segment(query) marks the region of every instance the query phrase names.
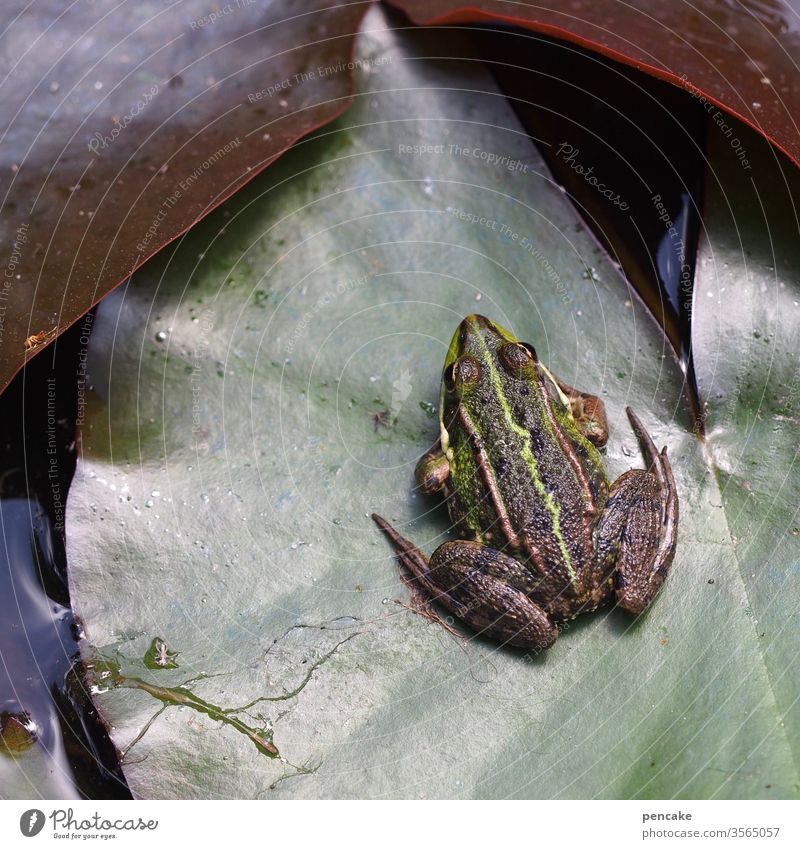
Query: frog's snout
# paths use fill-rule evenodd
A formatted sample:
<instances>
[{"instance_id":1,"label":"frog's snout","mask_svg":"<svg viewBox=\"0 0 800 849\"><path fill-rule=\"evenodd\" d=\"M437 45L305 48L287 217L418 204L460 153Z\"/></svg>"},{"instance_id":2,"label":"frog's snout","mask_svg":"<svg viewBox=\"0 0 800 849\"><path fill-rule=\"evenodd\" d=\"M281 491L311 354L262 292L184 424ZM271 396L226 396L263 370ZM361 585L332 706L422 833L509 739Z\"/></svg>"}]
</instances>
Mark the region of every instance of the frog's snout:
<instances>
[{"instance_id":1,"label":"frog's snout","mask_svg":"<svg viewBox=\"0 0 800 849\"><path fill-rule=\"evenodd\" d=\"M471 314L464 318L459 325L455 335L454 342L457 341L457 347L462 352L466 350L470 347L470 341L479 336L483 336L488 332L496 332L496 328L493 322L484 316L479 314Z\"/></svg>"},{"instance_id":2,"label":"frog's snout","mask_svg":"<svg viewBox=\"0 0 800 849\"><path fill-rule=\"evenodd\" d=\"M517 343L518 341L512 333L490 319L480 314L472 314L465 317L458 326L453 336L445 363L445 368L464 355L475 356L480 362L485 359L489 351L495 351L498 347L506 342Z\"/></svg>"},{"instance_id":3,"label":"frog's snout","mask_svg":"<svg viewBox=\"0 0 800 849\"><path fill-rule=\"evenodd\" d=\"M476 313L466 316L462 321L459 328L462 332L478 332L490 329L495 330L495 325L491 320L484 316Z\"/></svg>"}]
</instances>

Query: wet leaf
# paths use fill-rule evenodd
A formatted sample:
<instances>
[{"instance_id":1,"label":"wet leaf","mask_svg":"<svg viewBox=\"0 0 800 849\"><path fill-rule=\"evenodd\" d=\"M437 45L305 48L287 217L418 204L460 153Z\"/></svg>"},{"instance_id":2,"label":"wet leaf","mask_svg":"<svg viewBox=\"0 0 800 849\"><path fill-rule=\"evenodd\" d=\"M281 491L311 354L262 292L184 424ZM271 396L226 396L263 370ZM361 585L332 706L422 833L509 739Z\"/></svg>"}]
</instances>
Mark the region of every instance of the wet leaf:
<instances>
[{"instance_id":1,"label":"wet leaf","mask_svg":"<svg viewBox=\"0 0 800 849\"><path fill-rule=\"evenodd\" d=\"M71 598L86 627L86 653L96 667L97 703L111 724L132 792L146 797L787 797L797 793L798 766L781 725L783 709L750 611L749 587L712 464L691 429L680 370L665 339L578 219L484 67L447 57L435 32L386 30L376 10L357 49L372 62L349 114L301 144L101 304L88 356L94 390L87 395L80 462L67 507ZM566 383L601 393L610 414L611 437L605 459L612 477L641 462L623 407L637 410L659 446L668 445L681 499L680 542L670 578L652 609L639 622L610 609L568 624L552 650L537 655L507 650L480 639L462 640L408 609L408 596L389 548L368 515L377 509L429 552L446 537L448 522L440 503L414 491L413 464L438 436L425 404L437 403L440 370L451 334L461 317L476 310L512 327ZM180 669L148 669L142 659L155 636L180 654ZM273 742L281 758L268 757L222 713ZM790 621L797 590L772 600ZM788 461L782 444L768 463ZM453 55L472 55L456 40ZM723 425L738 433L736 414Z\"/></svg>"},{"instance_id":2,"label":"wet leaf","mask_svg":"<svg viewBox=\"0 0 800 849\"><path fill-rule=\"evenodd\" d=\"M759 646L770 685L762 698L775 703L778 721L774 734L784 736L793 753L795 765L800 763L800 708L796 662L800 648L798 629L800 570L800 461L797 436L800 423L800 246L796 199L800 194L800 177L794 167L750 130L742 139L753 153L754 172L742 168L723 135L709 130L711 163L706 189L705 228L707 236L700 248L693 313L693 345L700 392L706 403L708 446L719 491L718 502L734 543L732 556L718 572L724 581L737 571L745 588L745 612Z\"/></svg>"},{"instance_id":3,"label":"wet leaf","mask_svg":"<svg viewBox=\"0 0 800 849\"><path fill-rule=\"evenodd\" d=\"M255 2L210 4L202 0L124 4L104 0L87 5L15 2L3 7L9 24L3 34L3 82L0 87L5 119L0 148L0 239L3 273L0 277L0 390L29 356L37 353L143 262L238 189L297 140L346 109L352 89L352 38L367 4L340 5L329 0Z\"/></svg>"},{"instance_id":4,"label":"wet leaf","mask_svg":"<svg viewBox=\"0 0 800 849\"><path fill-rule=\"evenodd\" d=\"M725 127L731 142L739 135L738 127L714 107L719 107L757 129L800 165L800 136L794 116L800 111L800 76L796 67L800 56L800 26L796 12L778 0L761 0L757 2L719 2L715 0L695 0L691 3L654 3L649 0L573 0L568 5L561 2L510 2L498 0L390 0L419 24L452 24L497 21L521 26L579 44L681 86L699 99L718 125ZM742 146L739 157L749 164L747 149Z\"/></svg>"}]
</instances>

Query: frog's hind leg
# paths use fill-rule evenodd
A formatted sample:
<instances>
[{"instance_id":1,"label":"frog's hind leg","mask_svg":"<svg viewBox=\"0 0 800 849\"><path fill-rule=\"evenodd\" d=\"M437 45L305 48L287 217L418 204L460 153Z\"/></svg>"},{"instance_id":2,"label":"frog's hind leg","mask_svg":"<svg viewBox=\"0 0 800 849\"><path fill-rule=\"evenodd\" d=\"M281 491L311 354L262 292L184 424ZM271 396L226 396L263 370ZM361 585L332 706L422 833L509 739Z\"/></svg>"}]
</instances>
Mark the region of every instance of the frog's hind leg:
<instances>
[{"instance_id":1,"label":"frog's hind leg","mask_svg":"<svg viewBox=\"0 0 800 849\"><path fill-rule=\"evenodd\" d=\"M608 441L608 425L604 402L597 396L579 391L554 376L555 381L568 400L573 417L578 428L582 435L597 447L603 447Z\"/></svg>"},{"instance_id":2,"label":"frog's hind leg","mask_svg":"<svg viewBox=\"0 0 800 849\"><path fill-rule=\"evenodd\" d=\"M494 549L473 541L455 541L441 544L428 561L419 549L400 535L382 518L373 514L373 518L395 545L400 560L434 601L448 610L479 633L506 644L526 648L547 649L554 643L559 631L544 611L529 598L527 593L532 587L532 576L518 561Z\"/></svg>"},{"instance_id":3,"label":"frog's hind leg","mask_svg":"<svg viewBox=\"0 0 800 849\"><path fill-rule=\"evenodd\" d=\"M624 474L613 483L598 528L595 582L614 572L616 576L615 594L620 607L636 615L642 613L649 605L666 579L675 549L678 518L678 500L673 475L665 448L659 453L637 416L627 407L628 415L649 466L648 470L632 470Z\"/></svg>"}]
</instances>

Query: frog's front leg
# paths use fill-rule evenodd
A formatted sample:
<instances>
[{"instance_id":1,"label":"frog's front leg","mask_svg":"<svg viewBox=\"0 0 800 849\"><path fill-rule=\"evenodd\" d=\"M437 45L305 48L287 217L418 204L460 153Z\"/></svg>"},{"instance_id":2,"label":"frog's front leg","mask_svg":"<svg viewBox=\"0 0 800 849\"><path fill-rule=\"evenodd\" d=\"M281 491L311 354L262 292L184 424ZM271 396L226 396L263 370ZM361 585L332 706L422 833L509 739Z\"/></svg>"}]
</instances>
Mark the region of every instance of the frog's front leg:
<instances>
[{"instance_id":1,"label":"frog's front leg","mask_svg":"<svg viewBox=\"0 0 800 849\"><path fill-rule=\"evenodd\" d=\"M589 393L581 392L553 376L559 388L568 399L573 417L582 435L597 447L602 447L608 442L608 426L607 417L602 399Z\"/></svg>"},{"instance_id":2,"label":"frog's front leg","mask_svg":"<svg viewBox=\"0 0 800 849\"><path fill-rule=\"evenodd\" d=\"M444 487L450 472L449 462L441 446L442 442L438 441L429 451L422 455L415 468L415 477L420 488L426 493L431 494L439 491Z\"/></svg>"},{"instance_id":3,"label":"frog's front leg","mask_svg":"<svg viewBox=\"0 0 800 849\"><path fill-rule=\"evenodd\" d=\"M676 543L678 516L678 499L672 472L665 448L659 453L641 422L631 409L626 408L628 415L649 467L647 471L632 470L624 474L613 483L597 531L597 558L594 577L595 585L600 584L613 570L617 576L615 590L618 605L637 616L647 608L664 582L673 558Z\"/></svg>"},{"instance_id":4,"label":"frog's front leg","mask_svg":"<svg viewBox=\"0 0 800 849\"><path fill-rule=\"evenodd\" d=\"M429 561L420 550L396 531L380 516L373 514L373 518L394 544L400 561L435 602L443 606L478 632L506 644L526 648L547 649L554 643L559 631L544 611L528 597L527 592L533 588L531 575L518 561L494 549L473 541L446 542L436 549Z\"/></svg>"}]
</instances>

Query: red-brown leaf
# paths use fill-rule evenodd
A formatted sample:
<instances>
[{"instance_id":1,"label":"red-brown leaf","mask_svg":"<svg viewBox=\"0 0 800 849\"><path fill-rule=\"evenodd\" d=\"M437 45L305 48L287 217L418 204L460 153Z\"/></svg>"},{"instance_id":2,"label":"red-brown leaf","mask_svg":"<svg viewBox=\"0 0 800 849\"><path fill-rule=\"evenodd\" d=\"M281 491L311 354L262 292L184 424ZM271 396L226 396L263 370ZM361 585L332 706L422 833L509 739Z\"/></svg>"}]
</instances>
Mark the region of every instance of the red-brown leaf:
<instances>
[{"instance_id":1,"label":"red-brown leaf","mask_svg":"<svg viewBox=\"0 0 800 849\"><path fill-rule=\"evenodd\" d=\"M284 0L232 0L226 4L101 1L90 4L17 1L3 5L7 25L0 39L0 96L5 118L0 129L0 266L0 390L29 357L37 353L147 259L243 185L301 137L337 116L348 106L352 91L351 58L355 34L368 3L341 6L334 0L308 0L301 5Z\"/></svg>"},{"instance_id":2,"label":"red-brown leaf","mask_svg":"<svg viewBox=\"0 0 800 849\"><path fill-rule=\"evenodd\" d=\"M800 112L800 17L777 0L702 0L659 2L649 0L540 0L536 2L493 0L389 0L418 24L468 23L502 21L572 41L684 87L699 97L713 116L718 106L757 129L800 166L800 130L795 119Z\"/></svg>"}]
</instances>

